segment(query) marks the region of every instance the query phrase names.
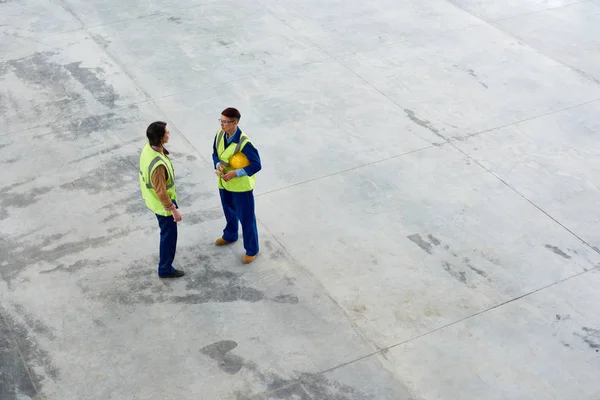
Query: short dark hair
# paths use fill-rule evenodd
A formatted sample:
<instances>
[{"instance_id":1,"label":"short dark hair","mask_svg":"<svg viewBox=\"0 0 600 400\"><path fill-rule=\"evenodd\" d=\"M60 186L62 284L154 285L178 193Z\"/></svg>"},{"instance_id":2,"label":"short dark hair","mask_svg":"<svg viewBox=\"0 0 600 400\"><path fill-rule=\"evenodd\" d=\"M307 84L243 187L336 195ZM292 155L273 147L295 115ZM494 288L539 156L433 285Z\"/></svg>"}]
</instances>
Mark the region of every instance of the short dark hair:
<instances>
[{"instance_id":1,"label":"short dark hair","mask_svg":"<svg viewBox=\"0 0 600 400\"><path fill-rule=\"evenodd\" d=\"M239 111L236 108L230 107L223 110L221 114L225 116L226 117L234 119L238 121L241 119L241 115Z\"/></svg>"},{"instance_id":2,"label":"short dark hair","mask_svg":"<svg viewBox=\"0 0 600 400\"><path fill-rule=\"evenodd\" d=\"M160 147L162 144L162 140L166 133L166 129L167 123L163 121L155 121L148 126L146 133L146 135L149 141L150 145ZM164 151L165 154L169 154L165 148Z\"/></svg>"}]
</instances>

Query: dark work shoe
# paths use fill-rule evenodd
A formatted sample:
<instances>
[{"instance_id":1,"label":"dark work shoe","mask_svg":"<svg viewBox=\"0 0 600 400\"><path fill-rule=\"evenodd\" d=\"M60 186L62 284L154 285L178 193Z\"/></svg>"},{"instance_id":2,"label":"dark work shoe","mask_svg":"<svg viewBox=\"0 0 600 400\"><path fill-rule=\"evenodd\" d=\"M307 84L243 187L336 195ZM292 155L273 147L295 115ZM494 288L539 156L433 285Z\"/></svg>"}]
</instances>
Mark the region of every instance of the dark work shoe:
<instances>
[{"instance_id":1,"label":"dark work shoe","mask_svg":"<svg viewBox=\"0 0 600 400\"><path fill-rule=\"evenodd\" d=\"M171 274L163 276L159 276L159 278L177 278L181 277L185 275L184 271L175 269Z\"/></svg>"}]
</instances>

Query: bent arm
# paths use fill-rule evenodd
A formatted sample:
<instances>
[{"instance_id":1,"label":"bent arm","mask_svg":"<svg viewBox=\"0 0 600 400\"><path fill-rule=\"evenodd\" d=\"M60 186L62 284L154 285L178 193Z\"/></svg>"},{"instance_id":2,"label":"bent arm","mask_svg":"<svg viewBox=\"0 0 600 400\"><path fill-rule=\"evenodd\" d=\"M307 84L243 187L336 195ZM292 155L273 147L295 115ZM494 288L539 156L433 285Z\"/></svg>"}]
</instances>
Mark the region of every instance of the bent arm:
<instances>
[{"instance_id":1,"label":"bent arm","mask_svg":"<svg viewBox=\"0 0 600 400\"><path fill-rule=\"evenodd\" d=\"M260 171L262 168L260 157L258 151L252 143L248 143L243 147L242 152L246 157L251 164L242 169L236 170L237 176L252 176Z\"/></svg>"}]
</instances>

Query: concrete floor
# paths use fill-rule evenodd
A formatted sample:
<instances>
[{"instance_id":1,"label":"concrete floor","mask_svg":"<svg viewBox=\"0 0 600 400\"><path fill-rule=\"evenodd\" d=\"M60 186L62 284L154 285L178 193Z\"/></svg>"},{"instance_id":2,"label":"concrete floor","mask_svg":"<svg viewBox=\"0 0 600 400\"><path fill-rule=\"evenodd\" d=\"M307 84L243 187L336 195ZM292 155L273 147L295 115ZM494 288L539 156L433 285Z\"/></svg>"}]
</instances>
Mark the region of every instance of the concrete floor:
<instances>
[{"instance_id":1,"label":"concrete floor","mask_svg":"<svg viewBox=\"0 0 600 400\"><path fill-rule=\"evenodd\" d=\"M600 76L600 0L432 0L428 1L218 0L160 1L53 0L0 0L0 168L0 400L175 399L292 399L493 400L600 399ZM220 110L230 105L242 110L241 126L258 147L263 163L255 191L261 244L261 254L251 266L242 265L242 242L223 249L212 245L225 227L210 159ZM167 119L182 211L176 266L188 272L182 280L162 281L157 278L158 226L139 195L138 160L148 123Z\"/></svg>"}]
</instances>

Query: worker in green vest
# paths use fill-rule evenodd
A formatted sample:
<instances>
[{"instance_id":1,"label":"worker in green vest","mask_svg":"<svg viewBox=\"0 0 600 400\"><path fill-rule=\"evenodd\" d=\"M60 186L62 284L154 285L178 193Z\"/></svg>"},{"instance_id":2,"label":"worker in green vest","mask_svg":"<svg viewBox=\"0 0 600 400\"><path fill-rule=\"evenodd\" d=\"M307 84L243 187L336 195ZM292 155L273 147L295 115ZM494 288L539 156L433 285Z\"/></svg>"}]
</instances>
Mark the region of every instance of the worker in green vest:
<instances>
[{"instance_id":1,"label":"worker in green vest","mask_svg":"<svg viewBox=\"0 0 600 400\"><path fill-rule=\"evenodd\" d=\"M216 245L220 246L234 242L238 240L238 220L241 224L245 254L241 260L246 264L252 262L256 257L259 250L259 244L253 192L257 174L261 169L261 161L257 150L246 134L237 126L242 115L236 108L226 108L221 114L219 121L221 128L217 131L213 145L213 160L218 180L218 185L222 206L226 221L226 226L221 237L216 240Z\"/></svg>"},{"instance_id":2,"label":"worker in green vest","mask_svg":"<svg viewBox=\"0 0 600 400\"><path fill-rule=\"evenodd\" d=\"M159 278L177 278L183 276L184 272L173 267L173 261L176 253L177 237L177 223L183 219L178 209L174 170L168 155L169 153L164 146L169 141L170 131L165 122L157 121L149 125L146 133L148 140L140 155L140 188L147 207L156 215L160 230L160 241L158 274Z\"/></svg>"}]
</instances>

